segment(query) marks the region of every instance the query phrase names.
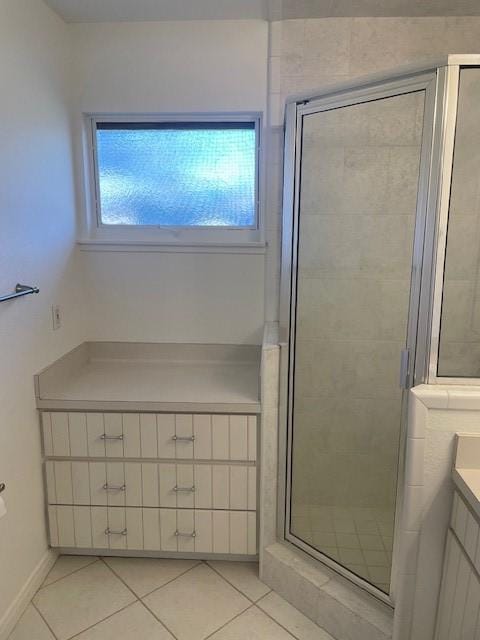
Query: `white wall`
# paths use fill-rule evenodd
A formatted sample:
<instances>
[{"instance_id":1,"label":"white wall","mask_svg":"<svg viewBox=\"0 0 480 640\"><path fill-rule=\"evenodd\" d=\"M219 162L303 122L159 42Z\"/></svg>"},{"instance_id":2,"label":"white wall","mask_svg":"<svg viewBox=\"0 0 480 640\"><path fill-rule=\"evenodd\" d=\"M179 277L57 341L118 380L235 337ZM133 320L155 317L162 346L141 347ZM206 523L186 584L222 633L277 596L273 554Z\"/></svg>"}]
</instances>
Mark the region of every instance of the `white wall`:
<instances>
[{"instance_id":1,"label":"white wall","mask_svg":"<svg viewBox=\"0 0 480 640\"><path fill-rule=\"evenodd\" d=\"M0 480L7 483L5 495L8 513L0 522L0 621L26 581L47 550L45 528L39 428L34 399L33 374L84 339L82 294L75 245L75 221L68 95L69 69L69 33L63 22L39 0L1 0L0 5L0 76L1 80L0 123L0 293L10 292L18 281L40 286L40 294L0 304ZM57 331L52 330L51 307L53 303L62 305L63 327Z\"/></svg>"},{"instance_id":2,"label":"white wall","mask_svg":"<svg viewBox=\"0 0 480 640\"><path fill-rule=\"evenodd\" d=\"M181 22L77 24L71 26L74 47L77 127L83 112L191 112L265 111L267 96L267 68L268 24L261 21L186 21ZM93 339L148 341L171 341L260 343L264 318L264 255L144 253L85 252L82 257L88 286L89 336ZM77 128L77 147L81 146ZM84 188L79 184L79 195Z\"/></svg>"}]
</instances>

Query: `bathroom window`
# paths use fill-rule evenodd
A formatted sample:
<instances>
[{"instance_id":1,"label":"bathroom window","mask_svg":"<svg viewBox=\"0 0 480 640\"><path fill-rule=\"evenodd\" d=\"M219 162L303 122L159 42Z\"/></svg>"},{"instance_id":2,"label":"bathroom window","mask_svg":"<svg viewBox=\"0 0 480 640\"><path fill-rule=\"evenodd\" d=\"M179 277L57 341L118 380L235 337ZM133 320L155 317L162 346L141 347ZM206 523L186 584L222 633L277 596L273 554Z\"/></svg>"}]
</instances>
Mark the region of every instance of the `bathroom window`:
<instances>
[{"instance_id":1,"label":"bathroom window","mask_svg":"<svg viewBox=\"0 0 480 640\"><path fill-rule=\"evenodd\" d=\"M211 118L199 118L108 117L90 116L92 201L93 223L102 237L139 237L142 233L151 240L164 235L175 240L188 239L220 240L228 236L232 240L245 241L257 239L254 234L259 228L258 184L259 166L259 118L255 116Z\"/></svg>"}]
</instances>

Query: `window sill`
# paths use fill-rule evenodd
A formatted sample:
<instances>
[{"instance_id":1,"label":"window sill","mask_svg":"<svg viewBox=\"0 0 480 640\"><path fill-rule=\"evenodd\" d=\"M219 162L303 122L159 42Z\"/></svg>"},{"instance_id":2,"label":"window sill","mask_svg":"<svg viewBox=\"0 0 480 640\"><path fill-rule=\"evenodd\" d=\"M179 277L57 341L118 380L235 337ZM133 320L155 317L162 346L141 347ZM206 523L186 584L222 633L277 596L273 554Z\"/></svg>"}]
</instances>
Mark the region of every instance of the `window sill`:
<instances>
[{"instance_id":1,"label":"window sill","mask_svg":"<svg viewBox=\"0 0 480 640\"><path fill-rule=\"evenodd\" d=\"M166 242L141 240L116 240L94 239L80 239L78 244L81 251L114 252L123 252L140 253L144 252L177 253L209 253L232 254L265 254L267 245L265 242L256 241L231 243L225 242Z\"/></svg>"}]
</instances>

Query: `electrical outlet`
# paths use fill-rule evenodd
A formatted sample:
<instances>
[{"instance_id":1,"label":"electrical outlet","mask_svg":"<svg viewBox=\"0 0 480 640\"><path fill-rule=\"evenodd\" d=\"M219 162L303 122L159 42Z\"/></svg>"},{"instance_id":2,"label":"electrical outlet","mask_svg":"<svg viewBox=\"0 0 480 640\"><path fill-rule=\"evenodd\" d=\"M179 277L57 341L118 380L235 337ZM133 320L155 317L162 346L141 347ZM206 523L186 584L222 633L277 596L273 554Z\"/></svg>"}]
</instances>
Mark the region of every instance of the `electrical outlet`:
<instances>
[{"instance_id":1,"label":"electrical outlet","mask_svg":"<svg viewBox=\"0 0 480 640\"><path fill-rule=\"evenodd\" d=\"M61 309L59 305L53 305L52 308L52 318L53 330L57 330L61 328L62 321L61 314Z\"/></svg>"}]
</instances>

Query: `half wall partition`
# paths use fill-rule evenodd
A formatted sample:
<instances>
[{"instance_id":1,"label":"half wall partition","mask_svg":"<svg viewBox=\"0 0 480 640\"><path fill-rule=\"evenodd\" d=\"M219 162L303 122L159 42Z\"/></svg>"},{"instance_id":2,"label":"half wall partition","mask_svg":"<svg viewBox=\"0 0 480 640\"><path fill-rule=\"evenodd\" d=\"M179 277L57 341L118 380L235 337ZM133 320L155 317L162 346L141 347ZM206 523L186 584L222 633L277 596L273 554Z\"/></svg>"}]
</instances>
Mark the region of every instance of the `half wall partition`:
<instances>
[{"instance_id":1,"label":"half wall partition","mask_svg":"<svg viewBox=\"0 0 480 640\"><path fill-rule=\"evenodd\" d=\"M477 201L465 204L465 192L470 193L478 172L470 170L468 141L480 136L473 113L480 105L480 56L450 56L438 64L406 69L334 88L287 102L286 121L282 271L281 328L288 350L288 372L284 377L285 414L280 418L280 434L284 436L284 464L280 480L279 533L286 543L296 546L385 601L394 604L400 576L399 535L402 525L408 389L429 379L435 366L435 382L443 372L457 372L460 365L451 336L459 332L468 337L463 348L470 372L480 370L480 361L472 362L480 347L474 312L479 245L470 240L471 283L463 307L454 306L455 287L446 285L444 326L448 332L442 342L440 327L448 215L454 240L448 245L446 277L468 267L460 245L477 227ZM456 210L449 206L452 163L457 182L454 187ZM455 169L453 150L456 129L458 138ZM457 115L458 95L461 108Z\"/></svg>"}]
</instances>

